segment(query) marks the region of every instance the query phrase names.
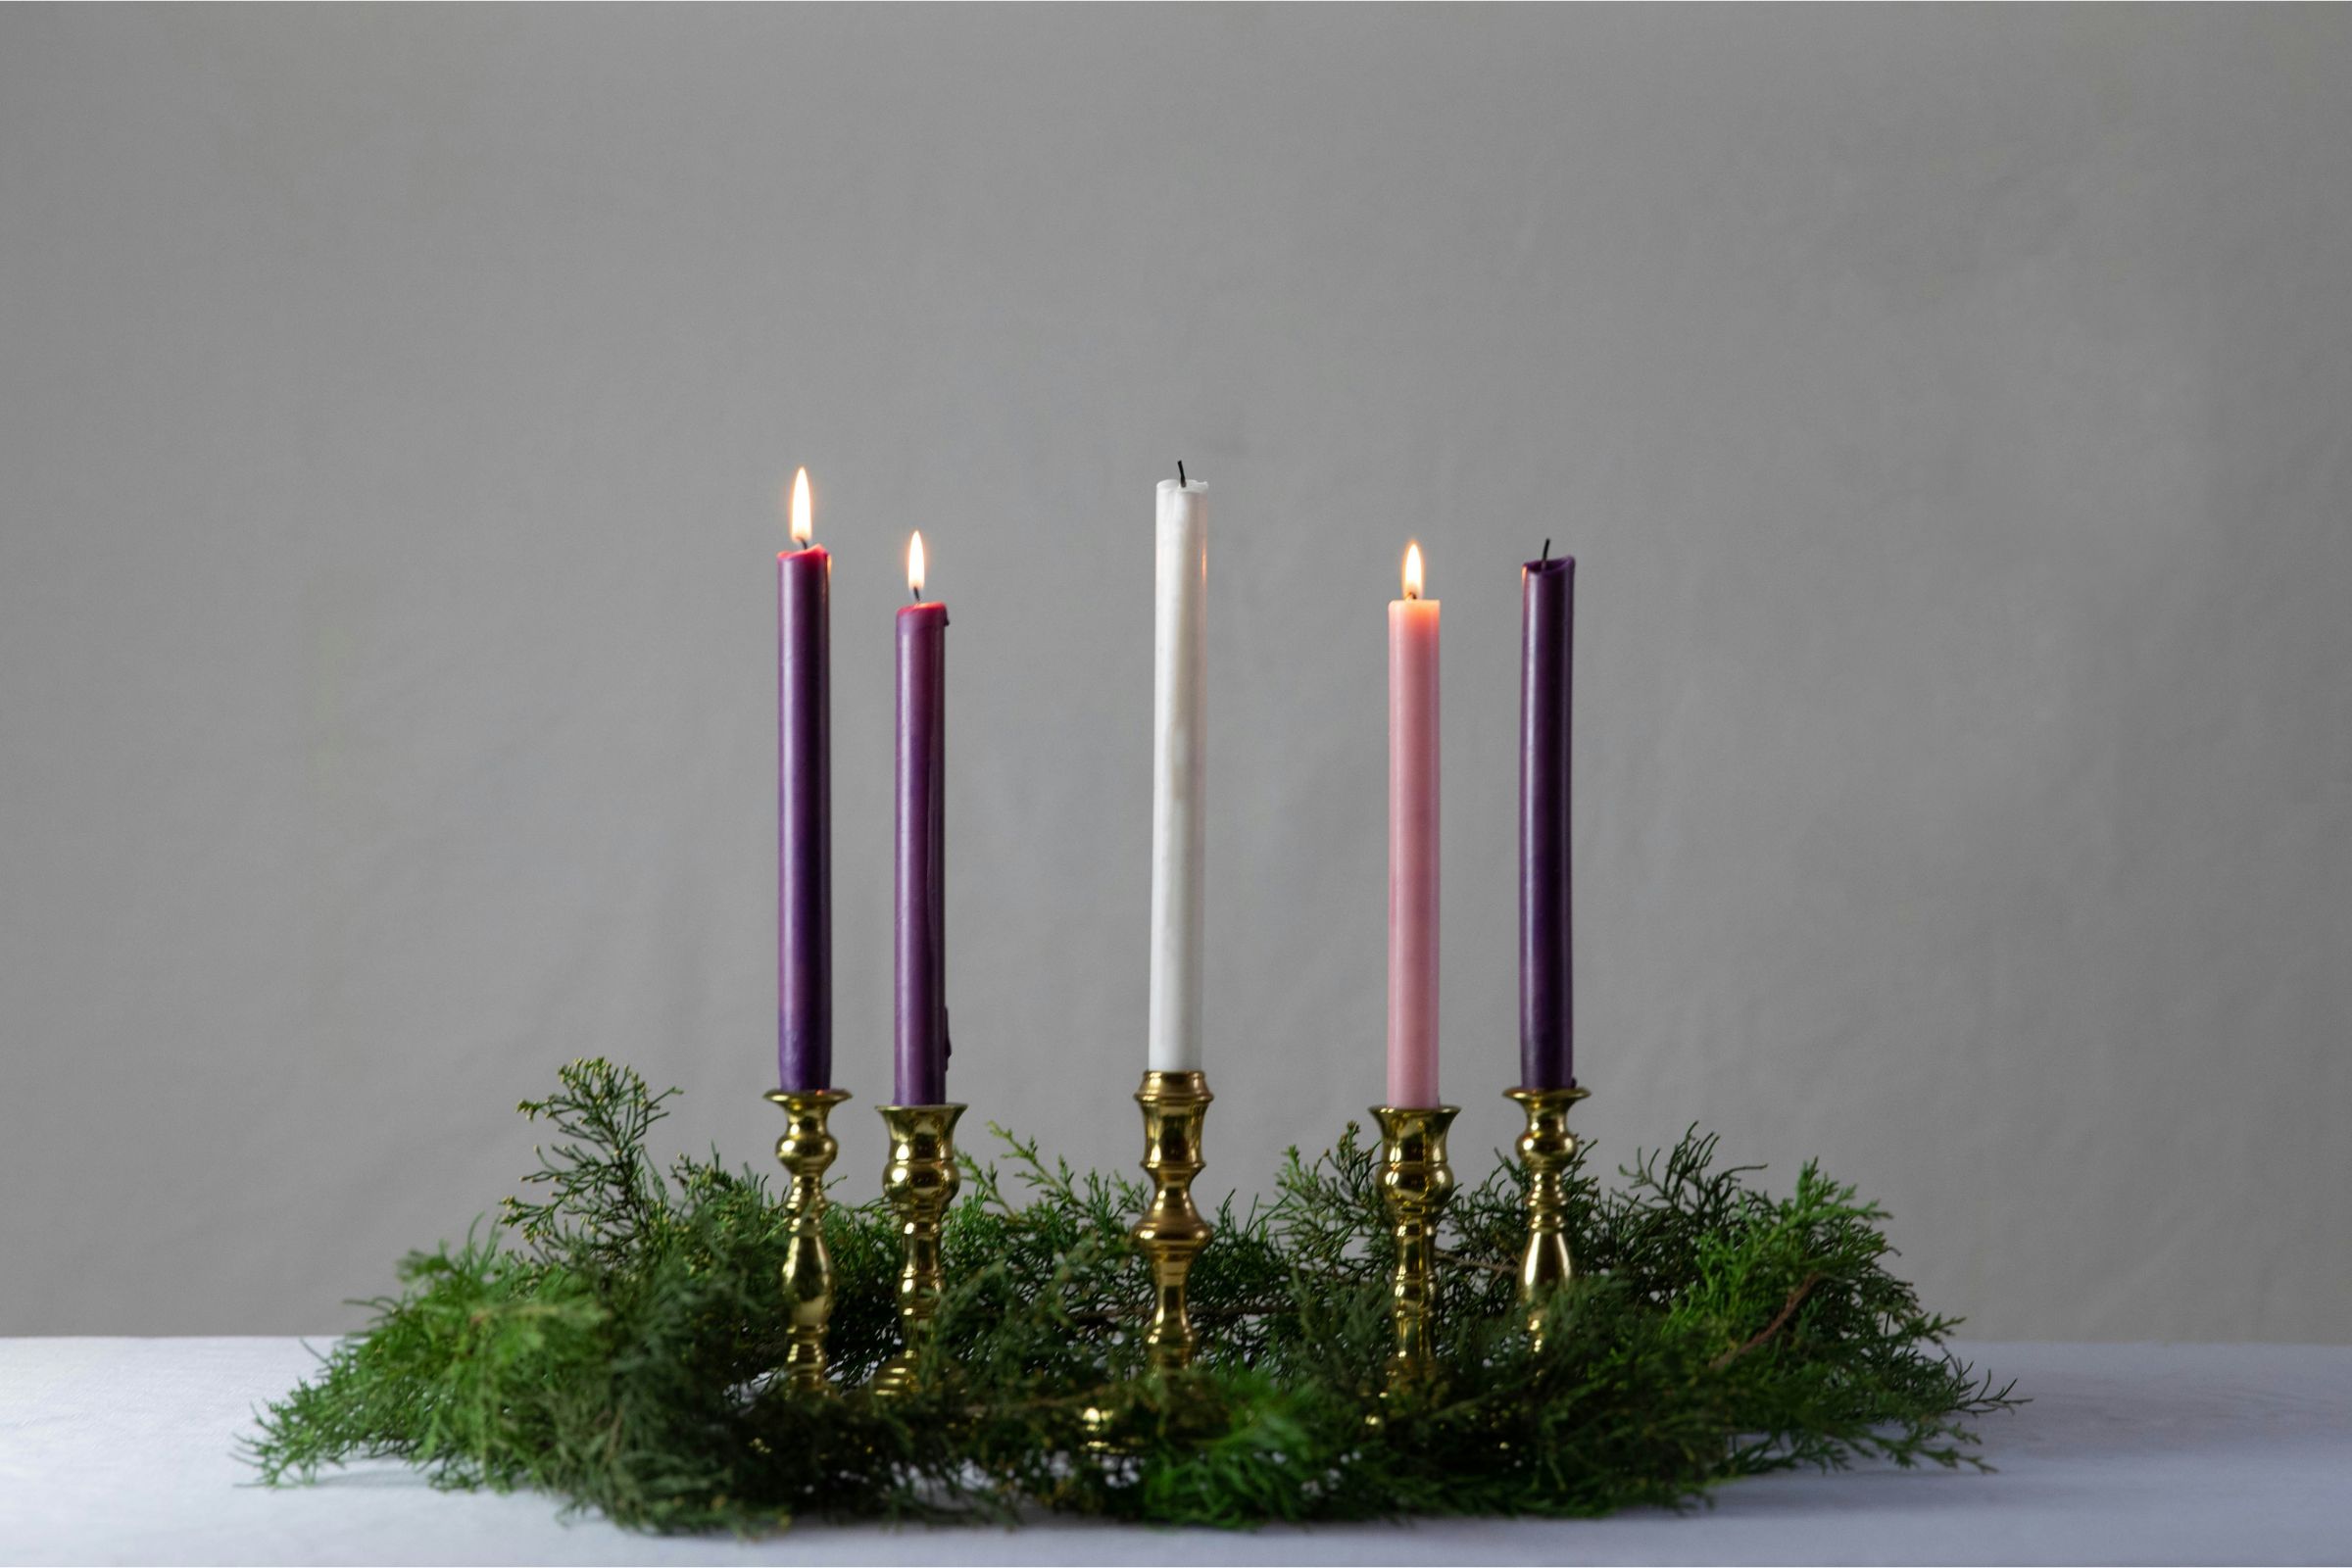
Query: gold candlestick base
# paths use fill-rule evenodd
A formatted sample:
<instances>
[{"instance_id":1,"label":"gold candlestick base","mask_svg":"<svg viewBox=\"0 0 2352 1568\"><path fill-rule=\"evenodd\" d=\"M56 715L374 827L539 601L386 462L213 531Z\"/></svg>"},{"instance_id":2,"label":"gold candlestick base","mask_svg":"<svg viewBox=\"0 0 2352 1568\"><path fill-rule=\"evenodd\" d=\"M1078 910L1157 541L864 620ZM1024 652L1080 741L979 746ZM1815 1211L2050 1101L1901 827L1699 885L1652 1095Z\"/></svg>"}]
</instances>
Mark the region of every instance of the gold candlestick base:
<instances>
[{"instance_id":1,"label":"gold candlestick base","mask_svg":"<svg viewBox=\"0 0 2352 1568\"><path fill-rule=\"evenodd\" d=\"M1189 1186L1203 1166L1201 1137L1206 1107L1213 1098L1200 1071L1147 1071L1135 1098L1142 1107L1147 1147L1142 1165L1154 1184L1153 1197L1131 1233L1149 1260L1155 1288L1155 1305L1145 1343L1153 1370L1178 1370L1190 1366L1199 1342L1187 1310L1186 1284L1193 1261L1210 1241L1212 1232L1196 1207Z\"/></svg>"},{"instance_id":2,"label":"gold candlestick base","mask_svg":"<svg viewBox=\"0 0 2352 1568\"><path fill-rule=\"evenodd\" d=\"M921 1387L920 1369L932 1347L944 1278L940 1249L941 1224L961 1183L954 1147L955 1125L967 1107L960 1102L927 1105L882 1105L877 1108L886 1125L891 1147L883 1184L884 1198L898 1219L905 1253L896 1291L903 1346L875 1374L871 1387L878 1396L898 1396Z\"/></svg>"},{"instance_id":3,"label":"gold candlestick base","mask_svg":"<svg viewBox=\"0 0 2352 1568\"><path fill-rule=\"evenodd\" d=\"M788 1311L790 1341L783 1374L789 1388L802 1394L829 1394L833 1389L826 1376L826 1333L835 1298L834 1271L824 1238L823 1218L827 1205L822 1179L839 1152L839 1144L826 1127L832 1109L852 1097L842 1090L792 1091L778 1089L764 1097L784 1109L788 1126L775 1151L791 1179L785 1202L791 1226L780 1279Z\"/></svg>"},{"instance_id":4,"label":"gold candlestick base","mask_svg":"<svg viewBox=\"0 0 2352 1568\"><path fill-rule=\"evenodd\" d=\"M1572 1086L1564 1089L1513 1089L1504 1093L1524 1109L1528 1124L1515 1145L1528 1172L1526 1202L1529 1218L1529 1232L1520 1269L1519 1292L1529 1329L1539 1350L1543 1348L1545 1307L1550 1297L1576 1277L1575 1263L1565 1232L1566 1173L1580 1144L1566 1126L1569 1110L1590 1092Z\"/></svg>"},{"instance_id":5,"label":"gold candlestick base","mask_svg":"<svg viewBox=\"0 0 2352 1568\"><path fill-rule=\"evenodd\" d=\"M1390 1389L1429 1378L1435 1370L1436 1289L1434 1275L1438 1218L1455 1192L1456 1181L1447 1159L1446 1139L1458 1106L1418 1108L1382 1105L1370 1107L1382 1130L1381 1193L1393 1226L1396 1255L1392 1284L1392 1308L1396 1345L1387 1364Z\"/></svg>"}]
</instances>

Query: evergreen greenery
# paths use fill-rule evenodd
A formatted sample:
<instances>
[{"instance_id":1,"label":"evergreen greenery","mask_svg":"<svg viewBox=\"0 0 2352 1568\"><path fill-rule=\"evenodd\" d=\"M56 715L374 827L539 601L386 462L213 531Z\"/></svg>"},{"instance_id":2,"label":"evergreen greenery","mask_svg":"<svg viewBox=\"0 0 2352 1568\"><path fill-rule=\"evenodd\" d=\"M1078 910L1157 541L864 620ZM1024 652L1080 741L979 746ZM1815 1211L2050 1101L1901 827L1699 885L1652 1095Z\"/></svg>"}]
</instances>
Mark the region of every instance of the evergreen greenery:
<instances>
[{"instance_id":1,"label":"evergreen greenery","mask_svg":"<svg viewBox=\"0 0 2352 1568\"><path fill-rule=\"evenodd\" d=\"M1035 1506L1120 1519L1221 1525L1443 1514L1592 1515L1634 1504L1683 1505L1735 1477L1881 1456L1904 1463L1974 1464L1970 1419L2016 1402L1942 1348L1951 1327L1887 1271L1881 1211L1806 1164L1788 1198L1766 1197L1702 1135L1635 1161L1614 1191L1576 1170L1570 1235L1590 1279L1557 1301L1538 1354L1513 1310L1522 1173L1508 1162L1447 1209L1440 1273L1442 1376L1425 1396L1380 1399L1391 1245L1375 1183L1378 1148L1352 1125L1315 1160L1290 1154L1270 1202L1224 1206L1192 1280L1201 1364L1187 1375L1146 1374L1139 1345L1151 1291L1127 1230L1144 1201L1136 1179L1074 1171L1007 1133L996 1162L967 1162L965 1194L948 1217L940 1352L958 1369L923 1396L878 1401L859 1386L895 1346L896 1233L879 1202L834 1203L827 1232L840 1285L829 1344L843 1397L796 1397L772 1383L786 1344L777 1281L787 1228L762 1176L691 1157L658 1170L644 1145L668 1101L627 1068L590 1059L564 1068L557 1093L520 1108L556 1134L501 1221L510 1236L412 1254L366 1333L336 1345L316 1376L265 1411L247 1452L269 1483L296 1482L355 1456L400 1456L448 1487L536 1488L642 1529L766 1531L795 1516L1008 1518Z\"/></svg>"}]
</instances>

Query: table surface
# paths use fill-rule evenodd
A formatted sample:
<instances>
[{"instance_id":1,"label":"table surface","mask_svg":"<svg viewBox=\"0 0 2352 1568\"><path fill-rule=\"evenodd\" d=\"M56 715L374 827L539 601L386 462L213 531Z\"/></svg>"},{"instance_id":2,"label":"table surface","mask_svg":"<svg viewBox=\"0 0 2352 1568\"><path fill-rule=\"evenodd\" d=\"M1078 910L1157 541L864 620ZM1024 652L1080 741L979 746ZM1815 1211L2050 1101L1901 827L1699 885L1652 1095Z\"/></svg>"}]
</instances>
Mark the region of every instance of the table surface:
<instances>
[{"instance_id":1,"label":"table surface","mask_svg":"<svg viewBox=\"0 0 2352 1568\"><path fill-rule=\"evenodd\" d=\"M1992 1474L1886 1468L1761 1478L1723 1489L1712 1505L1679 1514L1642 1509L1595 1521L1451 1521L1229 1533L1122 1528L1049 1519L1019 1529L803 1526L763 1541L632 1536L596 1519L564 1520L547 1496L437 1493L402 1465L369 1462L302 1489L257 1488L231 1448L258 1403L282 1394L312 1368L312 1351L294 1339L29 1339L0 1341L0 1562L2341 1562L2352 1558L2352 1347L1969 1345L1961 1353L2018 1384L2033 1403L1982 1424Z\"/></svg>"}]
</instances>

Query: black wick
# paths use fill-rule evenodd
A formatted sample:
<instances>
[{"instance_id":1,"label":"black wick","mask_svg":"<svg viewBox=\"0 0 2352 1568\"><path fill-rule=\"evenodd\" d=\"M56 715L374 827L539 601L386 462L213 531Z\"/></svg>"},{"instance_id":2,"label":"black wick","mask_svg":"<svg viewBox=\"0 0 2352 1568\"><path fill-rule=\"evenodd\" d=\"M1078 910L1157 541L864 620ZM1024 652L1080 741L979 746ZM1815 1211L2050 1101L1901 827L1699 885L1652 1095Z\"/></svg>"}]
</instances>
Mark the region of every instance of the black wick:
<instances>
[{"instance_id":1,"label":"black wick","mask_svg":"<svg viewBox=\"0 0 2352 1568\"><path fill-rule=\"evenodd\" d=\"M1187 482L1184 465L1180 459L1178 466L1179 471L1179 490L1186 488Z\"/></svg>"},{"instance_id":2,"label":"black wick","mask_svg":"<svg viewBox=\"0 0 2352 1568\"><path fill-rule=\"evenodd\" d=\"M1550 541L1548 537L1544 540L1539 565L1547 564Z\"/></svg>"}]
</instances>

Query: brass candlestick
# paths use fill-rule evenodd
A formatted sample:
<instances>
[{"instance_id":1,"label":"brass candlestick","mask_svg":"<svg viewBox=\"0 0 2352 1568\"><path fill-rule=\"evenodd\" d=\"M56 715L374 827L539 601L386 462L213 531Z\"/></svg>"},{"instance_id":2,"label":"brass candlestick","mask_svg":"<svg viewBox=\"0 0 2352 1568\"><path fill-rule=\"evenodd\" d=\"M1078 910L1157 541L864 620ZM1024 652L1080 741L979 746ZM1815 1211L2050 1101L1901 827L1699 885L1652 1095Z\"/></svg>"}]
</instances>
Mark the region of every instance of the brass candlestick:
<instances>
[{"instance_id":1,"label":"brass candlestick","mask_svg":"<svg viewBox=\"0 0 2352 1568\"><path fill-rule=\"evenodd\" d=\"M1202 1167L1201 1135L1206 1107L1213 1098L1200 1071L1147 1071L1135 1098L1142 1107L1147 1145L1142 1166L1153 1181L1154 1193L1143 1216L1131 1233L1149 1259L1155 1290L1155 1305L1145 1343L1154 1370L1179 1370L1190 1365L1199 1341L1187 1311L1186 1283L1193 1261L1211 1240L1212 1230L1198 1213L1189 1187Z\"/></svg>"},{"instance_id":2,"label":"brass candlestick","mask_svg":"<svg viewBox=\"0 0 2352 1568\"><path fill-rule=\"evenodd\" d=\"M1428 1377L1433 1371L1436 1294L1434 1274L1438 1219L1457 1185L1447 1159L1446 1138L1458 1106L1418 1108L1382 1105L1370 1107L1383 1132L1381 1193L1393 1226L1396 1256L1392 1283L1392 1308L1396 1345L1387 1364L1390 1388Z\"/></svg>"},{"instance_id":3,"label":"brass candlestick","mask_svg":"<svg viewBox=\"0 0 2352 1568\"><path fill-rule=\"evenodd\" d=\"M1520 1297L1537 1348L1541 1349L1547 1298L1575 1278L1575 1265L1564 1228L1566 1204L1566 1172L1579 1145L1567 1126L1568 1112L1590 1091L1572 1086L1564 1089L1512 1089L1505 1096L1521 1104L1528 1122L1515 1147L1528 1171L1527 1201L1529 1232L1520 1269Z\"/></svg>"},{"instance_id":4,"label":"brass candlestick","mask_svg":"<svg viewBox=\"0 0 2352 1568\"><path fill-rule=\"evenodd\" d=\"M896 1291L903 1348L874 1374L873 1392L887 1396L912 1392L919 1386L918 1365L931 1346L944 1280L940 1249L941 1223L961 1183L954 1148L955 1125L967 1106L958 1102L927 1105L882 1105L877 1108L886 1125L891 1147L884 1174L883 1196L898 1219L905 1252Z\"/></svg>"},{"instance_id":5,"label":"brass candlestick","mask_svg":"<svg viewBox=\"0 0 2352 1568\"><path fill-rule=\"evenodd\" d=\"M785 1200L791 1227L780 1277L790 1323L790 1342L783 1373L791 1390L805 1394L831 1393L826 1374L825 1331L834 1306L834 1274L822 1228L827 1203L822 1179L838 1153L839 1144L826 1128L831 1109L852 1097L842 1090L792 1091L778 1089L764 1096L787 1115L787 1128L775 1152L792 1179Z\"/></svg>"}]
</instances>

